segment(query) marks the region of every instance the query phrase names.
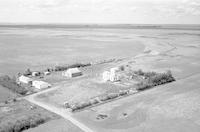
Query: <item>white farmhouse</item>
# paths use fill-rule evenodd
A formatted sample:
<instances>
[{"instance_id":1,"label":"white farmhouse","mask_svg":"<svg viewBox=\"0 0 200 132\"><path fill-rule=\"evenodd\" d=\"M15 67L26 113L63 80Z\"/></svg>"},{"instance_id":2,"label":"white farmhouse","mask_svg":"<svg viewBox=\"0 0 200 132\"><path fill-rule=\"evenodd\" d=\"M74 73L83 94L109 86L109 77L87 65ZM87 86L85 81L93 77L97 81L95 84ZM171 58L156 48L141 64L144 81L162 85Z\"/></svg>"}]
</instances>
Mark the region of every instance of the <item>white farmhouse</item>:
<instances>
[{"instance_id":1,"label":"white farmhouse","mask_svg":"<svg viewBox=\"0 0 200 132\"><path fill-rule=\"evenodd\" d=\"M66 76L71 78L74 77L81 76L82 74L82 72L77 68L71 68L61 74L64 76Z\"/></svg>"},{"instance_id":2,"label":"white farmhouse","mask_svg":"<svg viewBox=\"0 0 200 132\"><path fill-rule=\"evenodd\" d=\"M103 80L105 81L109 81L113 82L121 80L120 79L120 78L118 74L118 73L120 70L120 68L118 67L113 67L115 68L111 68L110 71L104 71L103 74Z\"/></svg>"},{"instance_id":3,"label":"white farmhouse","mask_svg":"<svg viewBox=\"0 0 200 132\"><path fill-rule=\"evenodd\" d=\"M111 82L115 82L121 80L118 78L120 78L118 74L110 74L110 80Z\"/></svg>"},{"instance_id":4,"label":"white farmhouse","mask_svg":"<svg viewBox=\"0 0 200 132\"><path fill-rule=\"evenodd\" d=\"M27 84L32 82L33 80L30 78L23 75L19 77L19 82Z\"/></svg>"},{"instance_id":5,"label":"white farmhouse","mask_svg":"<svg viewBox=\"0 0 200 132\"><path fill-rule=\"evenodd\" d=\"M103 81L105 81L105 82L110 80L110 72L108 71L104 71L103 74Z\"/></svg>"},{"instance_id":6,"label":"white farmhouse","mask_svg":"<svg viewBox=\"0 0 200 132\"><path fill-rule=\"evenodd\" d=\"M48 83L43 81L33 81L32 84L32 86L38 89L42 89L46 88L51 87L51 84Z\"/></svg>"},{"instance_id":7,"label":"white farmhouse","mask_svg":"<svg viewBox=\"0 0 200 132\"><path fill-rule=\"evenodd\" d=\"M120 68L119 67L115 67L110 69L111 74L115 74L120 71Z\"/></svg>"}]
</instances>

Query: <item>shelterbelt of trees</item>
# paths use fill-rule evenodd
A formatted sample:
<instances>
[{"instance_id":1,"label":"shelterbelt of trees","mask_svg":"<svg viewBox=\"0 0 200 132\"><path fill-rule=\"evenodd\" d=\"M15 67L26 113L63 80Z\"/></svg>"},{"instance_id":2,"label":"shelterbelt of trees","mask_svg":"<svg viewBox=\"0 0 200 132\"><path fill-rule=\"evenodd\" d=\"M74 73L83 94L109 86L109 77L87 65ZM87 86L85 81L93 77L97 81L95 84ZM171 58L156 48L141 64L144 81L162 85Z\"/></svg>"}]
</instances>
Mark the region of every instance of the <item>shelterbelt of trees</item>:
<instances>
[{"instance_id":1,"label":"shelterbelt of trees","mask_svg":"<svg viewBox=\"0 0 200 132\"><path fill-rule=\"evenodd\" d=\"M172 75L171 71L167 71L166 73L162 73L150 72L144 72L141 70L137 70L139 71L135 71L134 73L140 76L144 76L145 78L144 80L137 84L137 88L136 89L141 91L142 90L143 90L154 87L154 86L161 85L167 83L169 83L175 81L175 79Z\"/></svg>"}]
</instances>

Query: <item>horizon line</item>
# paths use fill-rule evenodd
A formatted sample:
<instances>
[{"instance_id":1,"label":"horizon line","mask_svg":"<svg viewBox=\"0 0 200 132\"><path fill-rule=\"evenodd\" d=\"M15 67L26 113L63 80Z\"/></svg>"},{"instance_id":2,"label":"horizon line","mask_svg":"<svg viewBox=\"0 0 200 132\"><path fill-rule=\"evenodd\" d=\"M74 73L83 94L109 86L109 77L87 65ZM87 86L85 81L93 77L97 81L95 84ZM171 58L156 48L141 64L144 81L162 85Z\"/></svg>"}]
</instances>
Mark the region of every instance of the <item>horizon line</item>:
<instances>
[{"instance_id":1,"label":"horizon line","mask_svg":"<svg viewBox=\"0 0 200 132\"><path fill-rule=\"evenodd\" d=\"M200 25L200 24L194 23L187 23L183 24L179 23L29 23L27 22L28 23L23 22L25 23L19 22L20 23L16 22L17 23L11 22L0 22L0 25Z\"/></svg>"}]
</instances>

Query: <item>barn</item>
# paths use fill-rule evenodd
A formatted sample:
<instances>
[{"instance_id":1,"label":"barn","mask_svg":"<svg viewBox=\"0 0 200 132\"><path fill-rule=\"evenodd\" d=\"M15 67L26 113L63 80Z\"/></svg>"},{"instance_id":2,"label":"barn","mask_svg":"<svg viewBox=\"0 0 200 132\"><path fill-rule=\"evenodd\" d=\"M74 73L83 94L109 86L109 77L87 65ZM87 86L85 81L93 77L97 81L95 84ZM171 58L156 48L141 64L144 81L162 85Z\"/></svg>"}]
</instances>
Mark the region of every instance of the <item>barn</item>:
<instances>
[{"instance_id":1,"label":"barn","mask_svg":"<svg viewBox=\"0 0 200 132\"><path fill-rule=\"evenodd\" d=\"M38 89L42 89L46 88L51 87L51 84L48 83L43 81L33 81L32 84L32 86Z\"/></svg>"},{"instance_id":2,"label":"barn","mask_svg":"<svg viewBox=\"0 0 200 132\"><path fill-rule=\"evenodd\" d=\"M82 74L82 72L77 68L71 68L61 74L64 76L66 76L71 78L74 77L81 76Z\"/></svg>"}]
</instances>

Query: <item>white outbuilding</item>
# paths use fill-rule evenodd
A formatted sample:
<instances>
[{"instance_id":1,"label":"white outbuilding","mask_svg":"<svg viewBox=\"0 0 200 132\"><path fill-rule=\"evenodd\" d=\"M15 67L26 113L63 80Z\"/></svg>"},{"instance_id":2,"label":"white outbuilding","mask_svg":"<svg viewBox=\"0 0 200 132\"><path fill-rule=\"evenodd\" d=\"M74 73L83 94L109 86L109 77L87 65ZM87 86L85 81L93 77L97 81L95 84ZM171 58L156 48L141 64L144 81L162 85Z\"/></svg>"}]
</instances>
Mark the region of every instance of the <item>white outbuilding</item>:
<instances>
[{"instance_id":1,"label":"white outbuilding","mask_svg":"<svg viewBox=\"0 0 200 132\"><path fill-rule=\"evenodd\" d=\"M32 82L33 80L30 78L23 75L19 77L19 82L27 84Z\"/></svg>"},{"instance_id":2,"label":"white outbuilding","mask_svg":"<svg viewBox=\"0 0 200 132\"><path fill-rule=\"evenodd\" d=\"M61 74L64 76L66 76L71 78L74 77L81 76L82 74L82 72L77 68L71 68Z\"/></svg>"},{"instance_id":3,"label":"white outbuilding","mask_svg":"<svg viewBox=\"0 0 200 132\"><path fill-rule=\"evenodd\" d=\"M32 84L32 86L38 89L42 89L46 88L51 87L51 84L48 83L43 81L33 81Z\"/></svg>"}]
</instances>

